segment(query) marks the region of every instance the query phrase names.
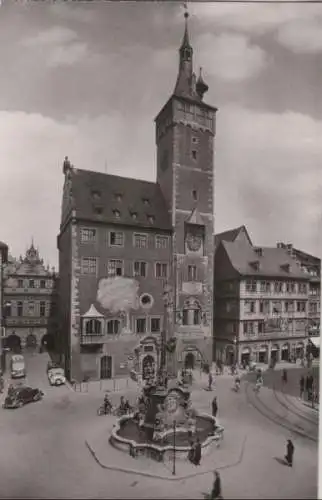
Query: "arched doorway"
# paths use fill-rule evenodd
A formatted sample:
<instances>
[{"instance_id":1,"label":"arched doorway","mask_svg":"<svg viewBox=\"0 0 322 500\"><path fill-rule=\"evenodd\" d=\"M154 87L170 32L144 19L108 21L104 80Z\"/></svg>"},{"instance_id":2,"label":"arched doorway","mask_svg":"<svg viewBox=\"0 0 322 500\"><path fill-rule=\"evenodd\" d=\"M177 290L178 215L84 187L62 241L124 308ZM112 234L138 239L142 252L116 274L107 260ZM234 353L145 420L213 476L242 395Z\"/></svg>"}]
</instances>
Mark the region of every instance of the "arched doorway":
<instances>
[{"instance_id":1,"label":"arched doorway","mask_svg":"<svg viewBox=\"0 0 322 500\"><path fill-rule=\"evenodd\" d=\"M241 364L244 365L248 365L250 361L251 353L251 349L248 347L243 347L241 353Z\"/></svg>"},{"instance_id":2,"label":"arched doorway","mask_svg":"<svg viewBox=\"0 0 322 500\"><path fill-rule=\"evenodd\" d=\"M20 353L21 351L21 340L19 336L14 333L12 334L10 334L5 340L5 347L7 348L11 351L15 353Z\"/></svg>"},{"instance_id":3,"label":"arched doorway","mask_svg":"<svg viewBox=\"0 0 322 500\"><path fill-rule=\"evenodd\" d=\"M102 356L100 360L100 378L103 379L111 379L112 377L112 357L108 355L104 355L106 356Z\"/></svg>"},{"instance_id":4,"label":"arched doorway","mask_svg":"<svg viewBox=\"0 0 322 500\"><path fill-rule=\"evenodd\" d=\"M35 349L37 346L37 337L33 334L31 333L27 336L26 341L26 347L30 349Z\"/></svg>"},{"instance_id":5,"label":"arched doorway","mask_svg":"<svg viewBox=\"0 0 322 500\"><path fill-rule=\"evenodd\" d=\"M143 380L147 380L154 377L155 375L155 361L153 356L151 355L147 355L143 358L142 365L142 376Z\"/></svg>"},{"instance_id":6,"label":"arched doorway","mask_svg":"<svg viewBox=\"0 0 322 500\"><path fill-rule=\"evenodd\" d=\"M53 334L50 334L48 333L44 335L43 336L41 340L41 350L43 351L47 351L51 352L55 350L55 339Z\"/></svg>"},{"instance_id":7,"label":"arched doorway","mask_svg":"<svg viewBox=\"0 0 322 500\"><path fill-rule=\"evenodd\" d=\"M234 357L235 359L234 352L234 347L231 345L227 345L225 351L225 361L227 365L232 366L234 363Z\"/></svg>"},{"instance_id":8,"label":"arched doorway","mask_svg":"<svg viewBox=\"0 0 322 500\"><path fill-rule=\"evenodd\" d=\"M295 352L297 360L298 359L302 359L304 356L304 343L302 342L298 342L296 345Z\"/></svg>"},{"instance_id":9,"label":"arched doorway","mask_svg":"<svg viewBox=\"0 0 322 500\"><path fill-rule=\"evenodd\" d=\"M279 360L279 348L278 344L273 344L271 348L271 361L276 362L280 361Z\"/></svg>"},{"instance_id":10,"label":"arched doorway","mask_svg":"<svg viewBox=\"0 0 322 500\"><path fill-rule=\"evenodd\" d=\"M258 353L258 361L259 363L263 363L267 364L268 362L268 350L267 346L263 345L261 346L260 347Z\"/></svg>"},{"instance_id":11,"label":"arched doorway","mask_svg":"<svg viewBox=\"0 0 322 500\"><path fill-rule=\"evenodd\" d=\"M189 369L193 370L195 366L195 357L193 353L192 352L188 352L185 357L185 360L184 365L185 369Z\"/></svg>"},{"instance_id":12,"label":"arched doorway","mask_svg":"<svg viewBox=\"0 0 322 500\"><path fill-rule=\"evenodd\" d=\"M289 361L290 355L290 345L287 343L286 343L282 346L281 353L281 360L284 361Z\"/></svg>"}]
</instances>

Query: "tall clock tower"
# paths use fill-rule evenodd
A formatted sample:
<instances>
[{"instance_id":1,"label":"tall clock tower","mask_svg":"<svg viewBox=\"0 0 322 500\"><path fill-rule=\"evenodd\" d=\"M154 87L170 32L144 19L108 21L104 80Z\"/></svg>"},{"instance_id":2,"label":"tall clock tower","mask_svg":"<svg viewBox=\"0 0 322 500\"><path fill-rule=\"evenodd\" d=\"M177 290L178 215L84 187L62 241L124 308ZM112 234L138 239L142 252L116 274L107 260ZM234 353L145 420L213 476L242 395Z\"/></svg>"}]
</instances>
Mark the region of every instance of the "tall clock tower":
<instances>
[{"instance_id":1,"label":"tall clock tower","mask_svg":"<svg viewBox=\"0 0 322 500\"><path fill-rule=\"evenodd\" d=\"M189 14L185 11L185 31L179 51L179 70L174 92L156 118L157 170L157 179L168 205L173 227L173 252L171 285L174 292L174 332L178 340L176 353L179 367L196 367L202 362L212 363L213 328L213 259L214 247L213 243L214 223L214 150L215 120L216 108L205 103L202 99L208 88L202 77L201 68L198 79L193 71L193 50L189 40L188 25Z\"/></svg>"}]
</instances>

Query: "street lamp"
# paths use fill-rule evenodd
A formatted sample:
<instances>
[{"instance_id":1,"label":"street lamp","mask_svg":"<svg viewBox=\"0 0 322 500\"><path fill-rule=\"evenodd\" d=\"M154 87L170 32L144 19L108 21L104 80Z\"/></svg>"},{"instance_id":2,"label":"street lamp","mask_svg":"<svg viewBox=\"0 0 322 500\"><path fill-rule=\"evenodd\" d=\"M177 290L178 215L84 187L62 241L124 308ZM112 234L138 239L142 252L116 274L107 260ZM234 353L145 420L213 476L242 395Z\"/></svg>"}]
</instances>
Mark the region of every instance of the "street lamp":
<instances>
[{"instance_id":1,"label":"street lamp","mask_svg":"<svg viewBox=\"0 0 322 500\"><path fill-rule=\"evenodd\" d=\"M173 466L172 475L176 475L176 420L174 420L173 423Z\"/></svg>"}]
</instances>

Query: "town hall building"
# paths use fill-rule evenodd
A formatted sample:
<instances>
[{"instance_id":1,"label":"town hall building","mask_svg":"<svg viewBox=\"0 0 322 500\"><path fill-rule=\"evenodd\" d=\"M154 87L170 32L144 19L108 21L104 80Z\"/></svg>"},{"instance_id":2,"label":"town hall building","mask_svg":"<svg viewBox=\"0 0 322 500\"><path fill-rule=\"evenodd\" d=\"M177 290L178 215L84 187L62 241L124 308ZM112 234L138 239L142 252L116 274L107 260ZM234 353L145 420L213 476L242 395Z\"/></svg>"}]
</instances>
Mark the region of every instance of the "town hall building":
<instances>
[{"instance_id":1,"label":"town hall building","mask_svg":"<svg viewBox=\"0 0 322 500\"><path fill-rule=\"evenodd\" d=\"M188 16L186 12L184 36L179 51L179 69L174 91L155 119L157 156L156 183L79 169L73 166L66 156L63 167L64 179L60 232L57 239L59 254L60 281L59 285L60 345L67 377L75 380L107 378L128 374L130 368L143 376L146 366L155 370L160 360L160 338L163 331L167 340L176 337L175 364L177 370L184 366L193 368L212 361L213 285L214 182L213 149L216 108L205 103L203 98L208 88L200 72L198 79L193 71L193 50L189 40Z\"/></svg>"}]
</instances>

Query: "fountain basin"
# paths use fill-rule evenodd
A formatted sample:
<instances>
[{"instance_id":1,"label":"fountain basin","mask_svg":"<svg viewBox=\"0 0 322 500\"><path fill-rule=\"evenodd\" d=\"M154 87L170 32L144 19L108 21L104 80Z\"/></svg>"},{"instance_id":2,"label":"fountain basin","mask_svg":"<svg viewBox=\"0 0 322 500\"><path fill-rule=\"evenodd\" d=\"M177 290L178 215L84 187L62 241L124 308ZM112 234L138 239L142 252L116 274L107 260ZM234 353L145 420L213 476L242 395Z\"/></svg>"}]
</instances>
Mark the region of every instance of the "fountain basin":
<instances>
[{"instance_id":1,"label":"fountain basin","mask_svg":"<svg viewBox=\"0 0 322 500\"><path fill-rule=\"evenodd\" d=\"M129 454L134 457L142 455L152 458L158 461L165 461L173 457L174 449L174 431L172 427L159 434L160 439L157 441L147 441L145 429L140 428L137 422L133 419L133 415L126 415L119 419L112 430L110 438L110 442L112 446ZM216 423L215 419L211 415L204 413L199 413L196 417L196 431L193 435L193 439L199 438L203 449L203 453L208 452L210 448L219 446L223 438L224 428ZM186 460L190 447L191 438L188 434L188 429L184 427L176 427L176 443L175 448L176 458Z\"/></svg>"}]
</instances>

